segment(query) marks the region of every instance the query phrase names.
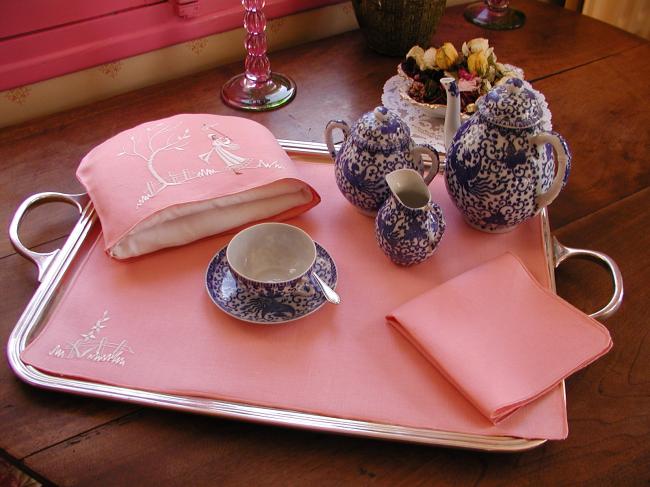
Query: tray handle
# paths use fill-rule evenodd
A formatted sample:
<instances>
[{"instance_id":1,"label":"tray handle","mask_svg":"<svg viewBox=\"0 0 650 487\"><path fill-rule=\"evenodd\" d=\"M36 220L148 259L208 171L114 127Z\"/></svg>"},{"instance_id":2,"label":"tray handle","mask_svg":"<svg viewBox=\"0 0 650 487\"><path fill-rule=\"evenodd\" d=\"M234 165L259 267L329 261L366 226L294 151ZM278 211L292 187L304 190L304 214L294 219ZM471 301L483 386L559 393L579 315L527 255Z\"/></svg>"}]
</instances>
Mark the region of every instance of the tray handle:
<instances>
[{"instance_id":1,"label":"tray handle","mask_svg":"<svg viewBox=\"0 0 650 487\"><path fill-rule=\"evenodd\" d=\"M19 235L19 229L24 216L32 209L44 204L51 202L63 202L75 205L81 214L89 199L87 193L77 194L67 194L55 192L43 192L31 196L21 203L13 217L9 227L9 237L12 244L18 253L35 263L38 268L38 281L41 282L45 274L58 253L60 249L45 253L36 252L29 249L21 242Z\"/></svg>"},{"instance_id":2,"label":"tray handle","mask_svg":"<svg viewBox=\"0 0 650 487\"><path fill-rule=\"evenodd\" d=\"M558 241L556 237L553 237L553 250L554 254L555 268L559 267L564 261L573 257L585 258L595 261L608 268L612 278L614 289L612 297L608 303L601 309L589 315L591 317L597 319L605 319L613 315L619 308L622 302L624 292L622 275L618 266L614 260L606 254L599 252L590 250L573 248L565 246Z\"/></svg>"}]
</instances>

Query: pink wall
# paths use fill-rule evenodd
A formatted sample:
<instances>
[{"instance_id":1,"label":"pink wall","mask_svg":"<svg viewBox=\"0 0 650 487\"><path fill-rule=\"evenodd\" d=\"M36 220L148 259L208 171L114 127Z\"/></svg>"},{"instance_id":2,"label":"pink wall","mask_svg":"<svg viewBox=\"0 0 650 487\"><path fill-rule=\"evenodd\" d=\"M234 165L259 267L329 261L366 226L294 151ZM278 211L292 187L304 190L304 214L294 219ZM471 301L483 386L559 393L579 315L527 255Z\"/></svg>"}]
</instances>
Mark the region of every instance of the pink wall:
<instances>
[{"instance_id":1,"label":"pink wall","mask_svg":"<svg viewBox=\"0 0 650 487\"><path fill-rule=\"evenodd\" d=\"M198 0L198 16L190 19L181 18L176 14L172 0L21 0L3 5L0 17L0 90L5 90L142 53L181 42L236 28L242 25L243 10L239 0ZM339 3L344 0L268 0L265 10L267 17L273 18L325 5Z\"/></svg>"}]
</instances>

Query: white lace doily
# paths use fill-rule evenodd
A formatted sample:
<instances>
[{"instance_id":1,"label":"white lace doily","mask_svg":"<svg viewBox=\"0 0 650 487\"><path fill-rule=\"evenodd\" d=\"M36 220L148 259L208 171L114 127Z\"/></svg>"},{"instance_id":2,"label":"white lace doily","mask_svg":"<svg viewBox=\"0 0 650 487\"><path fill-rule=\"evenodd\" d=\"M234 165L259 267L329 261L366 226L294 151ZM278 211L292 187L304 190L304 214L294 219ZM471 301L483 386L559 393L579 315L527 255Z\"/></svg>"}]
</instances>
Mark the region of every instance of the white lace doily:
<instances>
[{"instance_id":1,"label":"white lace doily","mask_svg":"<svg viewBox=\"0 0 650 487\"><path fill-rule=\"evenodd\" d=\"M397 113L409 126L413 140L416 144L427 143L433 145L439 152L444 153L445 149L444 142L444 118L433 115L431 111L417 106L407 101L403 95L408 89L411 82L398 74L387 80L383 88L382 103L385 107ZM542 123L542 130L552 130L551 113L543 94L532 87L528 82L524 80L526 87L534 91L537 96L543 110ZM523 80L524 72L519 68L508 64L512 70L518 71Z\"/></svg>"},{"instance_id":2,"label":"white lace doily","mask_svg":"<svg viewBox=\"0 0 650 487\"><path fill-rule=\"evenodd\" d=\"M403 99L400 93L400 89L408 89L409 81L397 75L395 75L386 81L383 89L382 102L383 106L396 113L406 122L411 131L411 136L416 144L427 143L432 145L440 152L445 152L444 139L444 119L433 116L429 111L416 106Z\"/></svg>"}]
</instances>

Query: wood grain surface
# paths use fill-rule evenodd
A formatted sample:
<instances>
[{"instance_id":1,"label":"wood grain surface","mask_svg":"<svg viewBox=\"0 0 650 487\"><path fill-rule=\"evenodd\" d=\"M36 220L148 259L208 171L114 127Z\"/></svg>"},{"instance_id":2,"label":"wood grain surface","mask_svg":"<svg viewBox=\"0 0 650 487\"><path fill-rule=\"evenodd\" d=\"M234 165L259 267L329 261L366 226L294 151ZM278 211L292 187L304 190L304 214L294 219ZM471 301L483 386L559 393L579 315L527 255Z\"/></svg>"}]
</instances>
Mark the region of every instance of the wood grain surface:
<instances>
[{"instance_id":1,"label":"wood grain surface","mask_svg":"<svg viewBox=\"0 0 650 487\"><path fill-rule=\"evenodd\" d=\"M650 92L649 43L602 23L538 1L513 1L529 18L523 30L489 33L462 20L462 6L446 10L433 44L448 40L458 42L477 36L489 37L500 59L521 66L548 99L555 129L566 137L575 156L569 184L550 210L553 231L565 245L605 251L619 263L625 279L625 302L617 314L606 322L616 344L610 353L567 381L570 437L521 454L490 454L317 434L149 409L37 390L21 383L12 373L3 354L0 365L0 454L59 485L509 485L647 485L650 481L650 299L650 189ZM142 122L184 112L243 115L223 106L217 93L225 80L242 69L240 63L166 83L0 131L0 221L5 229L19 202L38 191L81 192L74 175L78 162L90 149L115 133ZM378 104L384 81L394 73L398 59L378 56L366 47L358 31L273 54L272 67L293 76L299 87L297 98L283 110L247 116L266 125L280 138L321 141L325 122L336 117L352 121ZM4 232L0 238L0 278L3 285L0 306L0 340L3 344L36 288L35 267L14 252ZM591 262L569 261L557 270L558 294L588 312L605 304L612 290L607 273ZM29 215L22 232L25 241L39 249L58 247L76 219L75 210L63 204L39 208Z\"/></svg>"}]
</instances>

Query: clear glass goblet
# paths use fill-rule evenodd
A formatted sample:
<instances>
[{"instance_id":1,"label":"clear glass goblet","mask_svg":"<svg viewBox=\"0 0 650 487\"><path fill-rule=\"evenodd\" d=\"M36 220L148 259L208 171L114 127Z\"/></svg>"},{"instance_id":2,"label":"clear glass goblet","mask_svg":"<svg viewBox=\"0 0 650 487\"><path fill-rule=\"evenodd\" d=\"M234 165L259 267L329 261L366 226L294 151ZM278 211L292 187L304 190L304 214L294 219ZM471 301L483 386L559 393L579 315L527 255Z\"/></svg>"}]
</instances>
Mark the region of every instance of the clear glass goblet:
<instances>
[{"instance_id":1,"label":"clear glass goblet","mask_svg":"<svg viewBox=\"0 0 650 487\"><path fill-rule=\"evenodd\" d=\"M245 62L245 72L232 78L223 85L221 95L224 102L231 107L244 110L260 111L271 110L284 105L294 98L296 91L296 85L290 78L278 73L271 72L269 60L267 56L266 19L263 10L266 0L241 0L244 8L244 25L247 33L245 43L247 54Z\"/></svg>"},{"instance_id":2,"label":"clear glass goblet","mask_svg":"<svg viewBox=\"0 0 650 487\"><path fill-rule=\"evenodd\" d=\"M518 10L509 7L509 0L484 0L484 1L469 5L464 11L464 17L470 22L488 29L499 30L506 30L515 29L523 26L525 22L525 14Z\"/></svg>"}]
</instances>

